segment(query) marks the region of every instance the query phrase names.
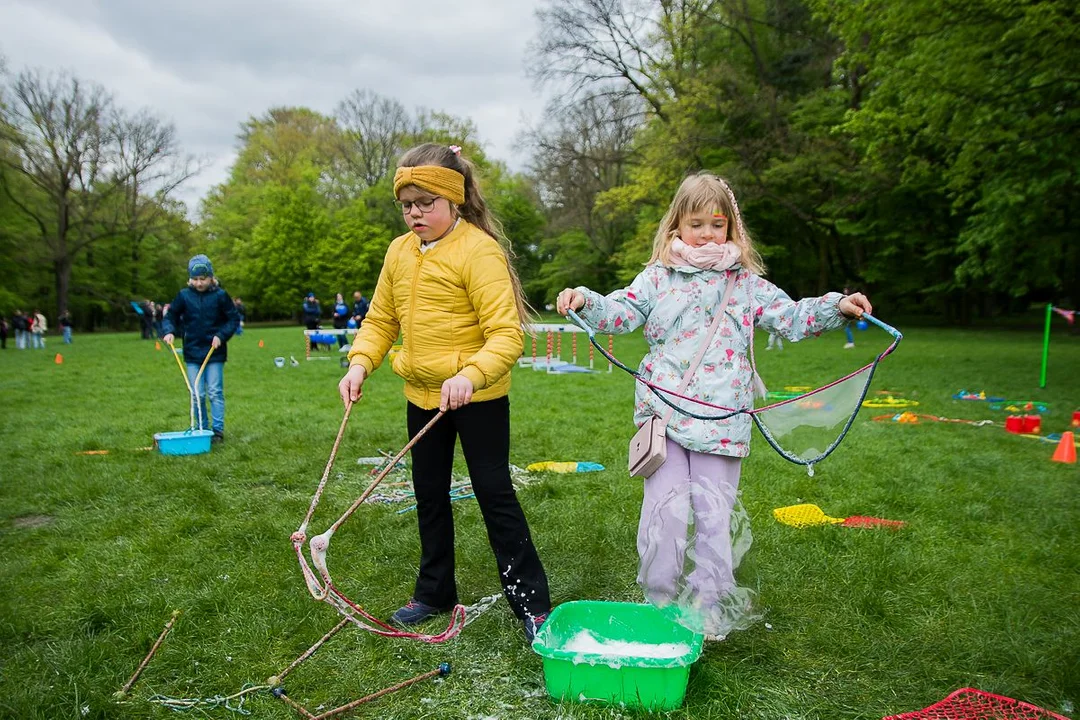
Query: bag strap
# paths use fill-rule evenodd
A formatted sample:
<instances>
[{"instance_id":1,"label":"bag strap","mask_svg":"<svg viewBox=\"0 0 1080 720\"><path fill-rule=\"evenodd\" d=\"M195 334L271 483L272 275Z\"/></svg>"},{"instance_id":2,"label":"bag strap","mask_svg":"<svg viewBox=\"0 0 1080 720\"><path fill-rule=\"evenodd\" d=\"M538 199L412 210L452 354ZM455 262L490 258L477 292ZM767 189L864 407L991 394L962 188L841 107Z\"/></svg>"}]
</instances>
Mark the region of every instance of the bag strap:
<instances>
[{"instance_id":1,"label":"bag strap","mask_svg":"<svg viewBox=\"0 0 1080 720\"><path fill-rule=\"evenodd\" d=\"M725 291L707 335L698 352L683 377L682 383L676 392L681 395L686 389L693 375L707 350L724 315L732 294L738 270L729 270L727 283ZM662 419L666 428L676 408L670 407Z\"/></svg>"}]
</instances>

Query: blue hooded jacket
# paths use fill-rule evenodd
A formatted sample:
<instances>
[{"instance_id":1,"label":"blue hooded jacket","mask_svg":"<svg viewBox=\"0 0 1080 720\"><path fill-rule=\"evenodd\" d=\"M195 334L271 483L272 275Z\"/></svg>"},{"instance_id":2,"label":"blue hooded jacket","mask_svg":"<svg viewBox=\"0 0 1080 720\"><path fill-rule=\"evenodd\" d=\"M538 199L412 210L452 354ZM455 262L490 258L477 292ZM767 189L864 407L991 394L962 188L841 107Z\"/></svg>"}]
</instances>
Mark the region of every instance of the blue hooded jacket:
<instances>
[{"instance_id":1,"label":"blue hooded jacket","mask_svg":"<svg viewBox=\"0 0 1080 720\"><path fill-rule=\"evenodd\" d=\"M183 288L172 302L162 322L162 335L171 333L182 337L185 363L201 364L211 347L212 339L215 335L221 339L223 345L210 356L210 362L224 363L227 359L227 342L239 327L239 315L231 298L221 287L215 284L205 292L199 292L190 287Z\"/></svg>"}]
</instances>

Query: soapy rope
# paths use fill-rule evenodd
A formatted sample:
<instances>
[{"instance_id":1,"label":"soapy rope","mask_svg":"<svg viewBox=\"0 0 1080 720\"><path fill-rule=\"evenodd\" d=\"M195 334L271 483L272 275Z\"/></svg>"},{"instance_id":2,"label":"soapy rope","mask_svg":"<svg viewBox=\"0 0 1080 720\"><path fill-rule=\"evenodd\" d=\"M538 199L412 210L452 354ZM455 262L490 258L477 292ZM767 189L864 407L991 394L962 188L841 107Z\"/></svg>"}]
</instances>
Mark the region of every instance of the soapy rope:
<instances>
[{"instance_id":1,"label":"soapy rope","mask_svg":"<svg viewBox=\"0 0 1080 720\"><path fill-rule=\"evenodd\" d=\"M470 607L458 604L452 609L450 622L446 629L437 634L425 634L400 630L372 615L338 589L331 578L326 561L330 540L336 531L361 505L404 456L446 413L440 410L390 461L339 519L324 532L311 538L309 548L311 562L309 566L303 552L303 545L307 538L308 526L323 493L339 449L354 404L349 402L323 474L304 520L290 538L309 592L315 600L325 602L333 607L347 619L362 629L380 636L411 639L429 643L440 643L456 637L465 626L497 601L498 595L491 596Z\"/></svg>"}]
</instances>

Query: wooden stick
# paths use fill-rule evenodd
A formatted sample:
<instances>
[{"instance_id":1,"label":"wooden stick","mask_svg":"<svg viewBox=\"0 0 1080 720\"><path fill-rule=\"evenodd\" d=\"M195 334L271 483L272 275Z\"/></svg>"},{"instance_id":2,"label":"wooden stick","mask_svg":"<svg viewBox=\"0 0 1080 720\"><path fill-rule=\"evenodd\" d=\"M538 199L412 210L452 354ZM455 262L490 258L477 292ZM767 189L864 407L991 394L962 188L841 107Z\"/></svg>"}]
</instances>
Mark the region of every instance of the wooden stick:
<instances>
[{"instance_id":1,"label":"wooden stick","mask_svg":"<svg viewBox=\"0 0 1080 720\"><path fill-rule=\"evenodd\" d=\"M440 667L376 692L352 702L316 716L314 720L325 720L353 709L360 705L418 682L436 676L445 676L449 671L449 665L445 663Z\"/></svg>"},{"instance_id":2,"label":"wooden stick","mask_svg":"<svg viewBox=\"0 0 1080 720\"><path fill-rule=\"evenodd\" d=\"M115 699L122 699L129 691L156 652L173 625L175 620L180 614L181 610L174 610L170 619L144 659L134 673L121 690L114 694Z\"/></svg>"}]
</instances>

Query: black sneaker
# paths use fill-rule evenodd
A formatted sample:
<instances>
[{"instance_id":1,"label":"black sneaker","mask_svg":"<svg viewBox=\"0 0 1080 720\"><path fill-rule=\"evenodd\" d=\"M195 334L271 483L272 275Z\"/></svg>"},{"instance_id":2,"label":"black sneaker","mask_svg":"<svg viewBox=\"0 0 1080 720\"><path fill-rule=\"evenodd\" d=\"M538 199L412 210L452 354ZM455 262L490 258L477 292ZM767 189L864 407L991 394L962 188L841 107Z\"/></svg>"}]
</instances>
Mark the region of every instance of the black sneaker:
<instances>
[{"instance_id":1,"label":"black sneaker","mask_svg":"<svg viewBox=\"0 0 1080 720\"><path fill-rule=\"evenodd\" d=\"M534 640L536 635L547 619L549 614L545 613L534 616L527 616L523 622L525 636L530 645Z\"/></svg>"},{"instance_id":2,"label":"black sneaker","mask_svg":"<svg viewBox=\"0 0 1080 720\"><path fill-rule=\"evenodd\" d=\"M224 441L224 435L223 431L218 430L214 430L213 435L211 439L211 444L218 444Z\"/></svg>"},{"instance_id":3,"label":"black sneaker","mask_svg":"<svg viewBox=\"0 0 1080 720\"><path fill-rule=\"evenodd\" d=\"M398 609L390 618L391 622L401 625L413 625L421 623L444 612L444 610L423 603L414 599L411 599L406 605Z\"/></svg>"}]
</instances>

